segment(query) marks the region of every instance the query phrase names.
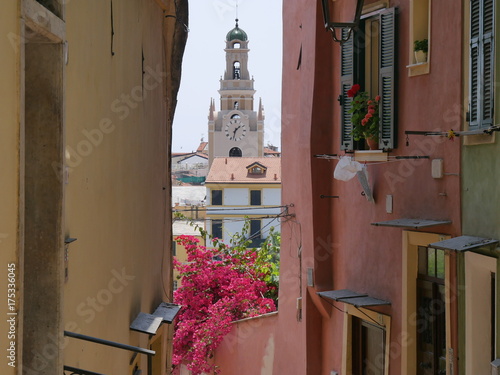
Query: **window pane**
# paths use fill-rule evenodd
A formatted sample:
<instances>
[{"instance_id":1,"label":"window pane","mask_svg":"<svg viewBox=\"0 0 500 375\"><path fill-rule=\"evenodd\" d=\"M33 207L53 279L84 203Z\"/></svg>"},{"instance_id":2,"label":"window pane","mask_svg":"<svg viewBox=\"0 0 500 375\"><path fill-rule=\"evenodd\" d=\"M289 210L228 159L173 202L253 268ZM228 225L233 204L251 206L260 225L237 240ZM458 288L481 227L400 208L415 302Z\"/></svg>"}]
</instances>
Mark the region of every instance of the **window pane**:
<instances>
[{"instance_id":1,"label":"window pane","mask_svg":"<svg viewBox=\"0 0 500 375\"><path fill-rule=\"evenodd\" d=\"M427 248L419 245L418 250L418 273L422 275L427 275L427 263L428 265L427 258Z\"/></svg>"},{"instance_id":2,"label":"window pane","mask_svg":"<svg viewBox=\"0 0 500 375\"><path fill-rule=\"evenodd\" d=\"M436 273L436 250L432 248L428 248L427 256L428 258L428 266L427 275L430 276L435 277Z\"/></svg>"},{"instance_id":3,"label":"window pane","mask_svg":"<svg viewBox=\"0 0 500 375\"><path fill-rule=\"evenodd\" d=\"M212 205L222 205L222 190L212 190Z\"/></svg>"},{"instance_id":4,"label":"window pane","mask_svg":"<svg viewBox=\"0 0 500 375\"><path fill-rule=\"evenodd\" d=\"M445 257L444 250L436 250L437 256L437 263L436 267L437 269L436 273L436 277L444 279L445 277Z\"/></svg>"},{"instance_id":5,"label":"window pane","mask_svg":"<svg viewBox=\"0 0 500 375\"><path fill-rule=\"evenodd\" d=\"M213 220L212 223L212 237L215 238L221 239L223 238L222 231L222 220Z\"/></svg>"},{"instance_id":6,"label":"window pane","mask_svg":"<svg viewBox=\"0 0 500 375\"><path fill-rule=\"evenodd\" d=\"M250 223L250 237L256 237L254 238L260 237L261 223L261 221L259 220L251 220Z\"/></svg>"},{"instance_id":7,"label":"window pane","mask_svg":"<svg viewBox=\"0 0 500 375\"><path fill-rule=\"evenodd\" d=\"M261 229L261 220L253 219L251 220L250 221L250 233L249 238L250 238L252 242L250 245L251 249L252 248L260 247L261 246L264 239L262 238Z\"/></svg>"},{"instance_id":8,"label":"window pane","mask_svg":"<svg viewBox=\"0 0 500 375\"><path fill-rule=\"evenodd\" d=\"M250 204L253 205L261 205L261 190L251 190L250 193Z\"/></svg>"},{"instance_id":9,"label":"window pane","mask_svg":"<svg viewBox=\"0 0 500 375\"><path fill-rule=\"evenodd\" d=\"M363 374L378 375L383 375L385 367L384 364L384 353L385 349L384 336L385 333L383 329L363 321L362 326L362 362Z\"/></svg>"}]
</instances>

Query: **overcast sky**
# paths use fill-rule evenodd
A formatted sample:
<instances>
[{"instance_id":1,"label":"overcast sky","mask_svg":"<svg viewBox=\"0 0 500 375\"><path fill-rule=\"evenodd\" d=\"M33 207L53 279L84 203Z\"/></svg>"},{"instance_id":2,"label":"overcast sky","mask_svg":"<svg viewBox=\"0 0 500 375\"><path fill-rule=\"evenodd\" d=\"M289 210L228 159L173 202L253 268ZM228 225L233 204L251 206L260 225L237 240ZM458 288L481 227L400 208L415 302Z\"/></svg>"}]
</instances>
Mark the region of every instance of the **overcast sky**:
<instances>
[{"instance_id":1,"label":"overcast sky","mask_svg":"<svg viewBox=\"0 0 500 375\"><path fill-rule=\"evenodd\" d=\"M202 137L206 142L208 139L208 111L211 97L216 99L216 110L220 110L219 81L225 70L225 36L235 26L236 10L236 0L189 0L189 28L188 39L183 60L182 78L174 120L172 152L190 152L196 150ZM249 41L249 58L248 67L250 75L255 79L254 88L256 89L254 110L257 110L258 100L262 98L265 111L265 142L280 147L281 89L282 47L282 0L238 0L238 9L239 27L247 33Z\"/></svg>"}]
</instances>

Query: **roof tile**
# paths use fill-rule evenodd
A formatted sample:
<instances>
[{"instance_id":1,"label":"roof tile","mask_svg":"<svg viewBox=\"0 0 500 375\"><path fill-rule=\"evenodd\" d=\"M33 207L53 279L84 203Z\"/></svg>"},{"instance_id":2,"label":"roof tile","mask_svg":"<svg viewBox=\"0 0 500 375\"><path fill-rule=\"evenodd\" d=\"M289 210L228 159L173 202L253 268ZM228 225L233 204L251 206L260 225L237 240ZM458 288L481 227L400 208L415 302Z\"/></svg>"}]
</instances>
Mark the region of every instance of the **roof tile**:
<instances>
[{"instance_id":1,"label":"roof tile","mask_svg":"<svg viewBox=\"0 0 500 375\"><path fill-rule=\"evenodd\" d=\"M214 159L205 183L207 184L214 183L277 183L277 184L281 183L281 158L277 157L221 157ZM257 162L267 168L266 173L259 175L252 175L248 173L247 167Z\"/></svg>"}]
</instances>

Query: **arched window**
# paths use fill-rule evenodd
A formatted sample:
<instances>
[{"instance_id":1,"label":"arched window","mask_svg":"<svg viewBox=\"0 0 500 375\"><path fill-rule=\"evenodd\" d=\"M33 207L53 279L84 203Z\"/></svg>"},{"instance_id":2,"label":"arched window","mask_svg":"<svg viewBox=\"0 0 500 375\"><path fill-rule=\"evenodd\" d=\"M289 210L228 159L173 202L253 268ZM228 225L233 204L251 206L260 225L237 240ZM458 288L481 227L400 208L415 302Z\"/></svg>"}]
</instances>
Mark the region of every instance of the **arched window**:
<instances>
[{"instance_id":1,"label":"arched window","mask_svg":"<svg viewBox=\"0 0 500 375\"><path fill-rule=\"evenodd\" d=\"M242 157L242 153L241 149L237 147L234 147L230 149L229 153L229 157Z\"/></svg>"},{"instance_id":2,"label":"arched window","mask_svg":"<svg viewBox=\"0 0 500 375\"><path fill-rule=\"evenodd\" d=\"M240 78L240 62L236 61L233 65L233 79L239 80Z\"/></svg>"},{"instance_id":3,"label":"arched window","mask_svg":"<svg viewBox=\"0 0 500 375\"><path fill-rule=\"evenodd\" d=\"M241 44L239 42L235 42L233 45L233 49L239 49L241 48Z\"/></svg>"},{"instance_id":4,"label":"arched window","mask_svg":"<svg viewBox=\"0 0 500 375\"><path fill-rule=\"evenodd\" d=\"M236 101L234 103L234 109L237 109L235 110L239 109L239 103L240 102Z\"/></svg>"},{"instance_id":5,"label":"arched window","mask_svg":"<svg viewBox=\"0 0 500 375\"><path fill-rule=\"evenodd\" d=\"M231 117L231 119L238 119L242 117L238 114L233 114Z\"/></svg>"}]
</instances>

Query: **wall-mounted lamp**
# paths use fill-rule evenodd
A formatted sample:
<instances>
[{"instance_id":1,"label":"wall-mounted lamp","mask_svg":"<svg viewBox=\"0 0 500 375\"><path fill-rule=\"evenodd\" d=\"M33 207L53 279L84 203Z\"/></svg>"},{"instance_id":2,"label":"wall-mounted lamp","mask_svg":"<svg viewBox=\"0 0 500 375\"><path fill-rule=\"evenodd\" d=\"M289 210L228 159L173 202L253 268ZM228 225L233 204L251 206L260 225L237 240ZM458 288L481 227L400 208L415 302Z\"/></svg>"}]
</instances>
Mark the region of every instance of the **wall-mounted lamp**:
<instances>
[{"instance_id":1,"label":"wall-mounted lamp","mask_svg":"<svg viewBox=\"0 0 500 375\"><path fill-rule=\"evenodd\" d=\"M364 0L322 0L323 11L325 27L326 29L331 31L334 42L344 43L349 39L353 30L358 27L364 2ZM346 8L346 13L350 15L352 21L333 21L333 7L329 6L335 1L335 5L337 9L342 9ZM337 29L340 29L340 38L337 37ZM343 29L346 29L347 33L344 36ZM357 7L354 9L354 4Z\"/></svg>"}]
</instances>

